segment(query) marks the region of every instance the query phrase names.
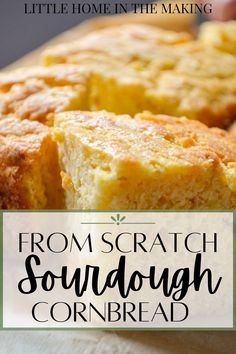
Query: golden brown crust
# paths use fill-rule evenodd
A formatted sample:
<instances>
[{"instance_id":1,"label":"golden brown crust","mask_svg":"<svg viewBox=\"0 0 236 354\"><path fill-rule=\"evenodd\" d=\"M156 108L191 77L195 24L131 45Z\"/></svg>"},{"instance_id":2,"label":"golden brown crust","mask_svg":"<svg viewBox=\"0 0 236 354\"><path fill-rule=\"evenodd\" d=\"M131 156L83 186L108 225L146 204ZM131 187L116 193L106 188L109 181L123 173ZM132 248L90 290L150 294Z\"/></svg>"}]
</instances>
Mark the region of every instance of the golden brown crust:
<instances>
[{"instance_id":1,"label":"golden brown crust","mask_svg":"<svg viewBox=\"0 0 236 354\"><path fill-rule=\"evenodd\" d=\"M181 33L163 30L152 26L144 25L124 25L102 29L88 34L77 41L65 44L60 44L54 48L48 49L43 53L42 59L45 64L51 64L51 59L54 63L77 62L76 58L79 53L84 52L103 55L119 59L127 63L132 61L150 56L150 55L155 56L157 47L160 46L176 45L190 41L193 38L187 33Z\"/></svg>"},{"instance_id":2,"label":"golden brown crust","mask_svg":"<svg viewBox=\"0 0 236 354\"><path fill-rule=\"evenodd\" d=\"M13 71L8 72L4 72L0 74L0 91L6 92L14 85L19 84L23 84L28 81L33 79L36 80L36 79L45 84L53 87L56 86L63 86L76 85L80 84L85 85L87 79L86 75L78 66L74 65L66 65L62 66L60 65L56 65L51 67L34 66L25 68L20 68Z\"/></svg>"},{"instance_id":3,"label":"golden brown crust","mask_svg":"<svg viewBox=\"0 0 236 354\"><path fill-rule=\"evenodd\" d=\"M86 84L89 72L82 72L78 66L65 65L47 68L41 67L23 68L12 72L0 74L0 115L6 115L13 114L19 119L24 119L37 120L43 123L47 123L50 118L51 113L72 109L82 109L86 108L85 98L87 89Z\"/></svg>"},{"instance_id":4,"label":"golden brown crust","mask_svg":"<svg viewBox=\"0 0 236 354\"><path fill-rule=\"evenodd\" d=\"M167 161L169 164L174 163L196 165L209 163L222 164L226 166L230 163L236 162L236 146L235 142L226 131L216 128L210 128L199 122L189 120L185 118L178 118L161 115L154 115L148 112L136 115L134 120L126 115L119 116L104 111L100 112L77 112L59 113L55 118L55 124L71 134L80 136L81 142L85 142L87 146L91 146L108 154L117 158L132 161L135 159L141 163L150 163L150 161L161 163L159 160Z\"/></svg>"},{"instance_id":5,"label":"golden brown crust","mask_svg":"<svg viewBox=\"0 0 236 354\"><path fill-rule=\"evenodd\" d=\"M217 128L209 128L200 122L160 115L156 116L150 113L137 114L134 119L126 115L119 116L103 111L101 112L71 112L58 114L55 118L55 137L58 143L61 163L65 173L62 174L63 186L66 191L67 206L71 208L94 209L195 209L205 209L236 208L236 141L226 132Z\"/></svg>"},{"instance_id":6,"label":"golden brown crust","mask_svg":"<svg viewBox=\"0 0 236 354\"><path fill-rule=\"evenodd\" d=\"M53 208L61 208L63 205L63 194L61 190L56 147L52 140L49 129L41 124L36 122L32 122L25 120L21 122L11 117L0 120L0 209L30 209ZM47 186L47 178L52 179L55 197L52 196ZM48 163L49 159L52 169L50 168Z\"/></svg>"},{"instance_id":7,"label":"golden brown crust","mask_svg":"<svg viewBox=\"0 0 236 354\"><path fill-rule=\"evenodd\" d=\"M236 114L236 78L223 79L211 77L199 77L192 75L184 75L175 71L172 72L166 72L160 75L160 77L155 88L148 89L147 93L149 110L156 113L158 110L162 113L177 116L185 116L191 119L199 120L210 127L213 126L217 126L223 128L228 126L231 122L235 120Z\"/></svg>"},{"instance_id":8,"label":"golden brown crust","mask_svg":"<svg viewBox=\"0 0 236 354\"><path fill-rule=\"evenodd\" d=\"M145 110L149 110L157 114L165 114L177 116L186 116L191 119L199 120L210 126L227 127L236 117L236 57L219 51L212 47L207 47L198 40L190 40L182 34L165 32L155 28L146 26L124 25L119 27L115 27L96 31L73 43L62 44L53 48L46 50L42 57L44 64L49 65L57 63L71 63L78 64L83 71L89 70L92 76L91 93L89 100L90 104L89 108L93 110L105 109L119 114L124 113L133 114ZM132 94L137 91L137 98L135 102ZM134 87L138 81L139 88ZM123 85L126 80L126 89ZM115 101L116 96L119 103Z\"/></svg>"}]
</instances>

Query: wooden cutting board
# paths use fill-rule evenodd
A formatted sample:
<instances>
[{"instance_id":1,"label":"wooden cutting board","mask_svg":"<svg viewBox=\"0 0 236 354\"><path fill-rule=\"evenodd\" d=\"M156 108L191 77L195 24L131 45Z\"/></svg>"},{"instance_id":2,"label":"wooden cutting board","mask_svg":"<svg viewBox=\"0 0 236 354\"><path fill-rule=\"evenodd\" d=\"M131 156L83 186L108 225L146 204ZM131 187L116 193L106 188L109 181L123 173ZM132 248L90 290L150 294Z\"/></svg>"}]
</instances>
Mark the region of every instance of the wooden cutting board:
<instances>
[{"instance_id":1,"label":"wooden cutting board","mask_svg":"<svg viewBox=\"0 0 236 354\"><path fill-rule=\"evenodd\" d=\"M143 332L139 331L124 331L116 332L112 331L88 330L70 330L66 331L12 331L0 333L0 353L36 354L88 354L92 353L101 354L150 354L154 353L163 354L232 354L236 352L236 332L194 332L188 331L182 332L164 331L160 332L152 331ZM92 30L124 22L124 17L118 16L110 18L100 18L86 23L76 27L58 36L33 52L4 69L9 70L23 66L36 65L39 61L40 53L47 46L76 39L88 32ZM195 18L192 16L175 16L175 23L173 23L173 17L163 17L158 19L151 15L137 15L134 17L130 15L125 18L125 23L135 22L150 23L154 25L158 24L163 28L179 30L183 30L194 31Z\"/></svg>"}]
</instances>

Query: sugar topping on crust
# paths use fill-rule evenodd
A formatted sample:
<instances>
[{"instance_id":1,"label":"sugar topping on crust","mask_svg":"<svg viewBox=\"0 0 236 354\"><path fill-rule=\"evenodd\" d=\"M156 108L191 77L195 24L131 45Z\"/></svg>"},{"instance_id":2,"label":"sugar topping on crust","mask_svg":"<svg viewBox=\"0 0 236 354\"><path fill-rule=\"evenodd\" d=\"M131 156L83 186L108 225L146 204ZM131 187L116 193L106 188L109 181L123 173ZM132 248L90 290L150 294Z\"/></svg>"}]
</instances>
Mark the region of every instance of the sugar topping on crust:
<instances>
[{"instance_id":1,"label":"sugar topping on crust","mask_svg":"<svg viewBox=\"0 0 236 354\"><path fill-rule=\"evenodd\" d=\"M136 115L134 119L126 115L117 116L114 114L103 111L101 112L73 112L63 113L56 115L56 126L60 127L70 134L78 135L80 140L89 146L107 153L115 158L137 160L144 163L150 163L150 161L162 164L161 161L170 164L180 163L183 164L190 164L221 163L226 165L232 162L236 162L236 145L227 132L217 128L210 128L199 122L189 120L185 118L178 118L161 115L153 115L150 113L144 113Z\"/></svg>"},{"instance_id":2,"label":"sugar topping on crust","mask_svg":"<svg viewBox=\"0 0 236 354\"><path fill-rule=\"evenodd\" d=\"M19 119L24 119L37 120L43 123L47 123L50 119L52 113L73 109L82 109L86 108L86 100L87 82L89 71L82 71L79 66L65 65L61 66L56 66L48 68L38 66L26 68L18 69L12 72L0 73L0 115L6 115L13 114Z\"/></svg>"}]
</instances>

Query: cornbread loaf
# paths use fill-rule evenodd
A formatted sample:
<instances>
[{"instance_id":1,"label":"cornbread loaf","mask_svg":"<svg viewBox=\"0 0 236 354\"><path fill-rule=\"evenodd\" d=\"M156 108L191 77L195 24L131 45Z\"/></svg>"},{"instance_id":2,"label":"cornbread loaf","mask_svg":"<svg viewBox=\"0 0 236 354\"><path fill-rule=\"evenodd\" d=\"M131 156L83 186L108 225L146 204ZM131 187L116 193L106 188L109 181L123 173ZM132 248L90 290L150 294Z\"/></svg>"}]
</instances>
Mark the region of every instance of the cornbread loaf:
<instances>
[{"instance_id":1,"label":"cornbread loaf","mask_svg":"<svg viewBox=\"0 0 236 354\"><path fill-rule=\"evenodd\" d=\"M63 187L67 191L67 208L92 209L230 209L236 207L236 143L227 132L216 128L208 128L200 122L160 115L155 116L149 113L137 114L134 119L127 115L117 115L103 111L99 112L77 112L58 113L55 117L55 138L59 147L59 156L62 168Z\"/></svg>"},{"instance_id":2,"label":"cornbread loaf","mask_svg":"<svg viewBox=\"0 0 236 354\"><path fill-rule=\"evenodd\" d=\"M50 121L52 113L66 110L81 109L89 108L86 105L87 77L85 72L82 72L78 66L66 65L61 66L53 66L49 68L39 66L19 69L12 72L0 73L0 116L14 114L16 118L21 119L37 120L43 123Z\"/></svg>"},{"instance_id":3,"label":"cornbread loaf","mask_svg":"<svg viewBox=\"0 0 236 354\"><path fill-rule=\"evenodd\" d=\"M59 169L56 144L52 139L49 128L37 122L33 122L26 120L20 121L12 117L8 117L0 120L0 209L48 209L53 208L58 209L64 207L64 200Z\"/></svg>"},{"instance_id":4,"label":"cornbread loaf","mask_svg":"<svg viewBox=\"0 0 236 354\"><path fill-rule=\"evenodd\" d=\"M200 28L200 32L199 37L202 42L209 46L212 46L224 52L227 52L236 55L236 21L230 21L228 22L207 22L203 24Z\"/></svg>"},{"instance_id":5,"label":"cornbread loaf","mask_svg":"<svg viewBox=\"0 0 236 354\"><path fill-rule=\"evenodd\" d=\"M133 115L144 110L175 116L186 116L191 119L199 120L210 126L226 127L236 118L236 57L227 53L223 53L212 47L206 47L201 41L193 40L186 35L160 30L150 26L140 25L125 25L118 28L107 28L90 34L75 42L60 45L45 51L42 57L43 65L51 65L57 63L67 63L78 64L82 70L90 72L90 86L88 104L89 110L99 110L104 109L119 114L125 113Z\"/></svg>"}]
</instances>

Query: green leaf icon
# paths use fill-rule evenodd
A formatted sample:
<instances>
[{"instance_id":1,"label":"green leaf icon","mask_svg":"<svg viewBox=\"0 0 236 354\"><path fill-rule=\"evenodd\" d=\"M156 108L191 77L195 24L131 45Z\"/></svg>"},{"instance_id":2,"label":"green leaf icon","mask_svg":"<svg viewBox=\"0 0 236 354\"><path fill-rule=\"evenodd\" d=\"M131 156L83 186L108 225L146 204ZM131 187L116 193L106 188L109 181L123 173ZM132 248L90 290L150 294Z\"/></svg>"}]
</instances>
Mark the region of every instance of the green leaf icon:
<instances>
[{"instance_id":1,"label":"green leaf icon","mask_svg":"<svg viewBox=\"0 0 236 354\"><path fill-rule=\"evenodd\" d=\"M122 218L120 214L116 214L116 216L111 216L111 218L117 225L121 225L119 224L123 222L121 221L123 221L127 218L124 216Z\"/></svg>"}]
</instances>

